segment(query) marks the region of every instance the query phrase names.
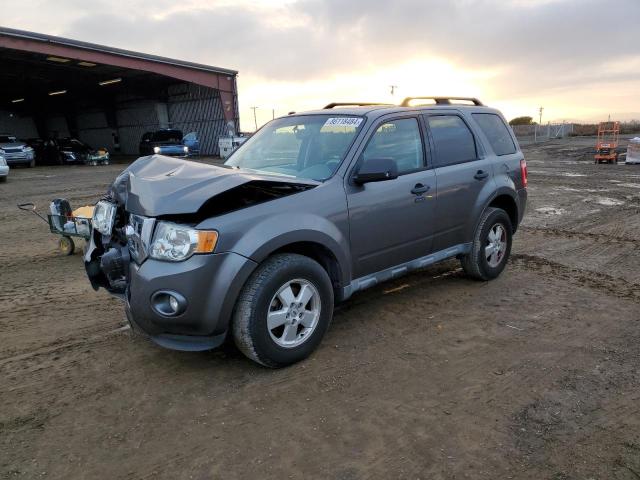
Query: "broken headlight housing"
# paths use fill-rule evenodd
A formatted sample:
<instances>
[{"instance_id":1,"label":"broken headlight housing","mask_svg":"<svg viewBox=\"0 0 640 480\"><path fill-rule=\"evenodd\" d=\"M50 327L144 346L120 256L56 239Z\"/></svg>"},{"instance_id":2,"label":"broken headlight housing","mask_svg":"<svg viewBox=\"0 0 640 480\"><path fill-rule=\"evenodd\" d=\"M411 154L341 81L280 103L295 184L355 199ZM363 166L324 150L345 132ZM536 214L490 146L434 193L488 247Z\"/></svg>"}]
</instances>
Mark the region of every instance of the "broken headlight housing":
<instances>
[{"instance_id":1,"label":"broken headlight housing","mask_svg":"<svg viewBox=\"0 0 640 480\"><path fill-rule=\"evenodd\" d=\"M190 227L169 222L162 221L157 224L152 242L149 251L150 257L158 260L171 261L182 261L187 259L196 253L212 253L217 243L218 235L216 231L197 230Z\"/></svg>"},{"instance_id":2,"label":"broken headlight housing","mask_svg":"<svg viewBox=\"0 0 640 480\"><path fill-rule=\"evenodd\" d=\"M92 222L93 228L105 235L109 235L111 232L113 227L116 214L116 206L110 202L104 201L99 201L95 207Z\"/></svg>"}]
</instances>

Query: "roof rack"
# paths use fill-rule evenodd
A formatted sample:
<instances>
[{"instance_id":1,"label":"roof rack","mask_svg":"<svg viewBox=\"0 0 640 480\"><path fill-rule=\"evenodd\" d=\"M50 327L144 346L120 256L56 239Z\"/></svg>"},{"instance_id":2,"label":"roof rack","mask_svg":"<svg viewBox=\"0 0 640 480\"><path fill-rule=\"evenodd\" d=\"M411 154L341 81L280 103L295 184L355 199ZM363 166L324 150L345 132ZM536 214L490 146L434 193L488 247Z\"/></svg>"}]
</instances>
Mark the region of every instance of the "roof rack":
<instances>
[{"instance_id":1,"label":"roof rack","mask_svg":"<svg viewBox=\"0 0 640 480\"><path fill-rule=\"evenodd\" d=\"M434 100L436 105L450 105L452 100L461 101L468 101L472 103L477 106L485 106L482 102L476 98L470 97L447 97L429 96L424 97L406 97L399 106L405 107L409 107L412 100Z\"/></svg>"},{"instance_id":2,"label":"roof rack","mask_svg":"<svg viewBox=\"0 0 640 480\"><path fill-rule=\"evenodd\" d=\"M323 109L332 109L336 107L355 106L389 106L393 104L374 102L333 102L335 103L330 103L326 105Z\"/></svg>"}]
</instances>

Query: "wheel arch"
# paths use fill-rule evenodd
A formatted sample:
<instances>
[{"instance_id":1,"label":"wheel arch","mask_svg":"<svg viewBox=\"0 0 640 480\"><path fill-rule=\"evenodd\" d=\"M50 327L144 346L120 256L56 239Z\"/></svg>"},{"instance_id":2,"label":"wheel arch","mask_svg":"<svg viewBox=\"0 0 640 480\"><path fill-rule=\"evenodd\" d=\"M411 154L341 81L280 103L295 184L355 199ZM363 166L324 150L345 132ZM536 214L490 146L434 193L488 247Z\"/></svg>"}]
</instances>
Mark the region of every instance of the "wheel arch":
<instances>
[{"instance_id":1,"label":"wheel arch","mask_svg":"<svg viewBox=\"0 0 640 480\"><path fill-rule=\"evenodd\" d=\"M343 271L337 257L331 249L321 243L314 241L295 241L297 242L288 243L279 247L270 253L268 256L283 253L294 253L308 257L319 263L327 273L331 281L334 292L334 297L338 299L342 291L342 287L344 286Z\"/></svg>"},{"instance_id":2,"label":"wheel arch","mask_svg":"<svg viewBox=\"0 0 640 480\"><path fill-rule=\"evenodd\" d=\"M487 208L499 208L505 211L509 217L512 225L512 233L516 232L518 225L518 206L516 201L514 197L509 194L505 193L500 193L491 200L484 210L486 211Z\"/></svg>"}]
</instances>

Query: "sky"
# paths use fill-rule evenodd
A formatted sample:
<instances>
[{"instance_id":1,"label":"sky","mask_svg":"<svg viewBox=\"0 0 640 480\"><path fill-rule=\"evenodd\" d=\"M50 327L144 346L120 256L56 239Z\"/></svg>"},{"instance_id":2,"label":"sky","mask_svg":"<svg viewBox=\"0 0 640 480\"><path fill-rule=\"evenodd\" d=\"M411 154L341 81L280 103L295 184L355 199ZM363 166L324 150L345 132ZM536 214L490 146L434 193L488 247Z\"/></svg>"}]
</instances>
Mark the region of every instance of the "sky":
<instances>
[{"instance_id":1,"label":"sky","mask_svg":"<svg viewBox=\"0 0 640 480\"><path fill-rule=\"evenodd\" d=\"M3 0L2 26L49 34L238 70L241 129L251 131L255 127L252 106L257 106L257 125L288 112L319 108L332 101L365 101L398 102L406 96L435 95L474 96L491 106L500 108L508 119L526 114L538 120L538 108L544 106L543 121L591 121L640 119L640 0L181 0ZM391 85L398 86L392 97Z\"/></svg>"}]
</instances>

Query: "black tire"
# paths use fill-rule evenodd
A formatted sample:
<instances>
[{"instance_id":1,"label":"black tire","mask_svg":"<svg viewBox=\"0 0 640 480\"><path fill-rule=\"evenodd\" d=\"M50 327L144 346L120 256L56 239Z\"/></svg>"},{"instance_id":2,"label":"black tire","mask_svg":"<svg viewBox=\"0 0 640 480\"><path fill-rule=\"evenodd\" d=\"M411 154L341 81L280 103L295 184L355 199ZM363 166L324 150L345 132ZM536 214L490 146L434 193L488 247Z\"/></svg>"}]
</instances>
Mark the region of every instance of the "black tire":
<instances>
[{"instance_id":1,"label":"black tire","mask_svg":"<svg viewBox=\"0 0 640 480\"><path fill-rule=\"evenodd\" d=\"M477 280L486 281L497 278L505 268L511 251L513 230L511 221L507 213L503 209L489 207L484 212L477 227L472 244L470 253L461 258L462 267L466 274L470 277ZM506 247L497 265L490 265L484 250L488 246L489 240L489 234L496 225L500 225L503 229L505 234Z\"/></svg>"},{"instance_id":2,"label":"black tire","mask_svg":"<svg viewBox=\"0 0 640 480\"><path fill-rule=\"evenodd\" d=\"M59 241L59 249L62 254L68 256L73 254L75 250L75 244L72 238L66 236L62 236Z\"/></svg>"},{"instance_id":3,"label":"black tire","mask_svg":"<svg viewBox=\"0 0 640 480\"><path fill-rule=\"evenodd\" d=\"M232 322L232 332L235 344L242 353L253 361L270 368L279 368L295 363L307 357L317 348L329 326L333 313L334 298L331 280L322 266L306 256L295 254L276 254L263 262L251 276L241 291L235 307ZM316 325L299 346L283 347L274 340L267 326L267 315L270 309L275 295L282 286L295 279L301 279L313 285L319 295L320 311Z\"/></svg>"},{"instance_id":4,"label":"black tire","mask_svg":"<svg viewBox=\"0 0 640 480\"><path fill-rule=\"evenodd\" d=\"M0 183L3 183L7 181L7 179L8 175L4 175L6 176L0 176Z\"/></svg>"}]
</instances>

